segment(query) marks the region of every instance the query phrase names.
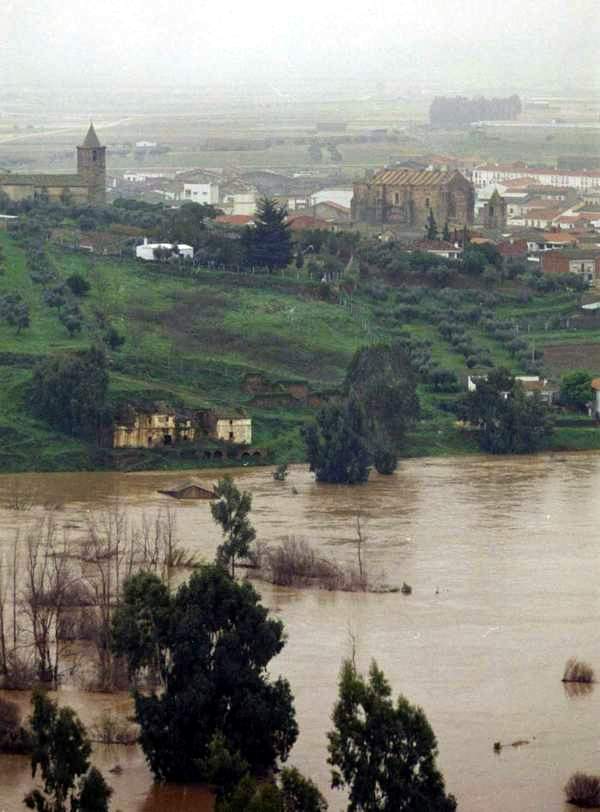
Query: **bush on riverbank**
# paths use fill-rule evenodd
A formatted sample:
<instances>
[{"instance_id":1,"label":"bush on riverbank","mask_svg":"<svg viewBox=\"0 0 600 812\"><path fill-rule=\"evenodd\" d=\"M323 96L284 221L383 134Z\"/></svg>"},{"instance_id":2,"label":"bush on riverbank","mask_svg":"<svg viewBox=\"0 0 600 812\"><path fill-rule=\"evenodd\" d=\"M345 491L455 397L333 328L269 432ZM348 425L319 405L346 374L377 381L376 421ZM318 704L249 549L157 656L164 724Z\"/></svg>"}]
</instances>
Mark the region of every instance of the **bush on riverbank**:
<instances>
[{"instance_id":1,"label":"bush on riverbank","mask_svg":"<svg viewBox=\"0 0 600 812\"><path fill-rule=\"evenodd\" d=\"M587 663L580 661L575 658L570 658L566 663L562 681L566 683L585 683L589 684L595 681L594 669Z\"/></svg>"},{"instance_id":2,"label":"bush on riverbank","mask_svg":"<svg viewBox=\"0 0 600 812\"><path fill-rule=\"evenodd\" d=\"M600 807L600 777L577 772L571 776L565 787L565 793L567 802L580 807L587 808L595 808Z\"/></svg>"}]
</instances>

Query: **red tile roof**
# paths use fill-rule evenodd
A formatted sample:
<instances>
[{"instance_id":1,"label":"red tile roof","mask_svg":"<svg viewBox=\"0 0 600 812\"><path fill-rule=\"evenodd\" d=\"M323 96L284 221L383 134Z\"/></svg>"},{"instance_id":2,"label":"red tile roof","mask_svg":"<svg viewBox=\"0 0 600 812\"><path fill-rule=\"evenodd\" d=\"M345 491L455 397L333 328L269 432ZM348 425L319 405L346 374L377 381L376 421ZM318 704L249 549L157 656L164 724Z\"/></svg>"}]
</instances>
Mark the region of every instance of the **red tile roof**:
<instances>
[{"instance_id":1,"label":"red tile roof","mask_svg":"<svg viewBox=\"0 0 600 812\"><path fill-rule=\"evenodd\" d=\"M526 240L516 240L512 242L508 241L498 243L497 246L498 250L503 258L524 257L528 254L528 245Z\"/></svg>"},{"instance_id":2,"label":"red tile roof","mask_svg":"<svg viewBox=\"0 0 600 812\"><path fill-rule=\"evenodd\" d=\"M253 216L247 215L218 215L214 220L216 223L241 226L253 224L254 220Z\"/></svg>"}]
</instances>

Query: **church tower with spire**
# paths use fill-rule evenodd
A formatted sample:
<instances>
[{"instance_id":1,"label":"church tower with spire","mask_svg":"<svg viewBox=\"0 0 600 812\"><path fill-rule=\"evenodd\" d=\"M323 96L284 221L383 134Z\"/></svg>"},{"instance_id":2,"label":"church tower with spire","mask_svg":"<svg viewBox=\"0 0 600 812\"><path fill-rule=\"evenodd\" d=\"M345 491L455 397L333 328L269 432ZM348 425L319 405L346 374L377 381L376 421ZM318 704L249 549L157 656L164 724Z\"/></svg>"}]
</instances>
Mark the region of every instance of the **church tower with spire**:
<instances>
[{"instance_id":1,"label":"church tower with spire","mask_svg":"<svg viewBox=\"0 0 600 812\"><path fill-rule=\"evenodd\" d=\"M106 147L101 146L93 125L91 122L88 131L82 145L77 147L77 168L78 174L88 189L88 202L93 205L103 205L106 201Z\"/></svg>"}]
</instances>

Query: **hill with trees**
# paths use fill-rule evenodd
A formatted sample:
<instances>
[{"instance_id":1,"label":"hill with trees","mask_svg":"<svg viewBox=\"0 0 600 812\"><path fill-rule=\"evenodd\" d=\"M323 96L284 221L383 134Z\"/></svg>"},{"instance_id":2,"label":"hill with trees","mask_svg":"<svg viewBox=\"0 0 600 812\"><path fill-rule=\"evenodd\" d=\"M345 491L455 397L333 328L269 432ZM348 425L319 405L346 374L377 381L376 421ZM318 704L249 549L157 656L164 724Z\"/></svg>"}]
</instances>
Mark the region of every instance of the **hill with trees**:
<instances>
[{"instance_id":1,"label":"hill with trees","mask_svg":"<svg viewBox=\"0 0 600 812\"><path fill-rule=\"evenodd\" d=\"M547 278L518 262L504 264L494 247L469 246L459 263L355 234L305 230L292 236L290 261L284 268L241 268L236 257L243 233L185 216L177 226L195 228L203 247L194 264L180 259L151 263L71 249L48 239L57 223L67 223L76 212L55 206L32 208L15 234L1 233L0 314L0 470L134 469L197 466L199 460L193 448L113 451L99 446L94 435L105 428L120 403L162 400L177 408L245 408L253 419L254 441L270 462L289 462L307 459L301 429L313 419L318 408L354 391L368 405L367 379L349 382L349 369L355 353L373 345L399 346L408 358L420 407L400 429L402 455L458 453L477 450L477 439L456 427L457 401L469 374L485 374L495 366L507 367L514 374L534 374L546 370L543 352L546 343L572 345L573 340L600 341L598 330L572 330L569 320L581 296L579 280L572 274ZM553 443L560 448L599 446L591 430L557 427ZM153 206L107 206L111 218L148 218L153 228L165 213ZM88 399L75 407L52 396L45 381L64 381ZM383 403L377 421L368 426L369 441L397 433L400 427L387 425ZM91 352L99 352L92 376L84 372ZM21 324L13 316L17 308L28 314ZM105 210L93 210L96 226Z\"/></svg>"}]
</instances>

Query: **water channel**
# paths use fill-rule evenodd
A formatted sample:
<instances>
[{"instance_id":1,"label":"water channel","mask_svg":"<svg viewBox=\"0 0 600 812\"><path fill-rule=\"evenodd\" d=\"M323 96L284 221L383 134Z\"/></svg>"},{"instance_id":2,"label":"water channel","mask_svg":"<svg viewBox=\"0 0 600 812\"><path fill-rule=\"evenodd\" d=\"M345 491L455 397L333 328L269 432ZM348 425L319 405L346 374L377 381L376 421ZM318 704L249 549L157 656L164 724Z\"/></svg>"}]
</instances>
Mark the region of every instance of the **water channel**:
<instances>
[{"instance_id":1,"label":"water channel","mask_svg":"<svg viewBox=\"0 0 600 812\"><path fill-rule=\"evenodd\" d=\"M600 772L600 688L571 697L560 682L565 661L573 655L589 661L600 671L600 454L580 453L504 459L485 457L407 460L393 477L373 476L368 485L352 487L317 485L305 467L292 467L287 483L275 482L268 468L244 468L233 472L240 485L253 493L253 519L259 538L272 543L289 535L304 538L341 563L355 560L354 521L359 513L368 537L366 556L370 572L381 575L389 585L411 584L413 595L342 593L277 588L257 583L265 603L285 622L288 646L273 663L273 673L283 673L291 682L301 734L289 760L319 784L335 812L344 808L342 795L329 789L326 742L340 661L349 654L353 635L359 664L364 670L375 657L395 689L423 707L439 741L439 764L462 812L566 812L562 788L574 770ZM30 511L0 510L0 545L9 545L15 529L32 523L50 503L63 525L78 525L87 511L102 510L117 496L136 520L168 503L176 509L178 533L187 550L212 559L219 537L206 502L176 502L156 491L189 476L170 473L99 473L19 475L19 490L29 492L36 503ZM207 812L211 803L200 788L154 787L139 749L96 747L95 760L115 790L112 808L130 812ZM0 811L17 812L31 781L27 758L0 756ZM73 705L87 724L109 704L127 711L127 695L86 694L67 684L60 692L60 701ZM15 477L0 477L0 495L13 489ZM215 472L199 471L196 478L210 485ZM492 749L495 740L507 744L499 754ZM11 694L27 707L28 696ZM118 763L122 773L107 772Z\"/></svg>"}]
</instances>

